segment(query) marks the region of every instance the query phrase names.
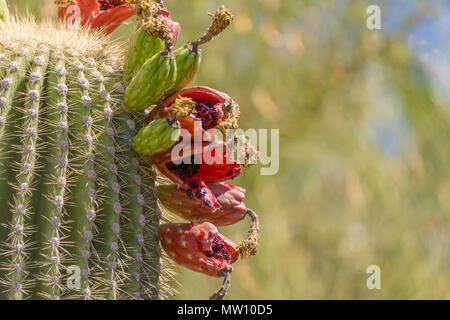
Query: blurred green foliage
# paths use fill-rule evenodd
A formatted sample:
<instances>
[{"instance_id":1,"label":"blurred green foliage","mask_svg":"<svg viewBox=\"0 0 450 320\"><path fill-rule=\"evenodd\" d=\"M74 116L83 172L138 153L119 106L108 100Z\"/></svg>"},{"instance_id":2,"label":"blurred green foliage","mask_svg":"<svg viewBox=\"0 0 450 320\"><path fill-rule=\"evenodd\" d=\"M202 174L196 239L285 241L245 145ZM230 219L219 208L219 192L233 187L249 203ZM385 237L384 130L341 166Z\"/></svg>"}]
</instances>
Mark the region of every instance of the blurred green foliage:
<instances>
[{"instance_id":1,"label":"blurred green foliage","mask_svg":"<svg viewBox=\"0 0 450 320\"><path fill-rule=\"evenodd\" d=\"M249 168L234 182L247 188L247 205L260 214L262 224L260 250L256 257L236 263L229 299L307 299L450 298L448 289L449 275L450 147L450 128L449 101L444 99L406 43L405 36L422 17L436 17L440 14L425 2L415 2L419 9L397 21L401 27L392 32L370 31L366 27L368 1L224 0L165 0L174 19L183 25L179 45L200 36L210 22L206 13L225 3L236 15L234 26L204 48L204 63L194 84L209 86L228 93L240 103L242 112L241 128L280 128L280 170L276 176L261 176L258 167ZM221 281L179 267L179 299L205 299L218 287ZM11 0L9 5L21 12L28 10L38 17L55 17L56 10L52 0ZM370 264L381 267L381 290L368 290L366 269ZM245 237L248 221L220 230L236 242ZM125 42L136 25L132 20L113 34ZM449 92L448 83L439 83Z\"/></svg>"}]
</instances>

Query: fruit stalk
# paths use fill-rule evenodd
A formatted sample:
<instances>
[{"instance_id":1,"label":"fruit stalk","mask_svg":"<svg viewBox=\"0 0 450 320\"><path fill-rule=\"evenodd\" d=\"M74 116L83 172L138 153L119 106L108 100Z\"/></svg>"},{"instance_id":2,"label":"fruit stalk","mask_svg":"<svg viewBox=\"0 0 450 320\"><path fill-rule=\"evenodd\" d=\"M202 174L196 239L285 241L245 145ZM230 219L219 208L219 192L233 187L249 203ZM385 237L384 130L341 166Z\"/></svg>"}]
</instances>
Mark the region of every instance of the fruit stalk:
<instances>
[{"instance_id":1,"label":"fruit stalk","mask_svg":"<svg viewBox=\"0 0 450 320\"><path fill-rule=\"evenodd\" d=\"M209 14L212 18L212 22L206 33L201 37L195 41L188 43L182 47L177 49L174 53L177 65L177 75L175 84L171 91L171 94L176 92L188 86L192 81L198 72L201 63L202 55L202 50L198 47L210 41L216 36L229 27L234 18L230 10L222 6L213 14Z\"/></svg>"}]
</instances>

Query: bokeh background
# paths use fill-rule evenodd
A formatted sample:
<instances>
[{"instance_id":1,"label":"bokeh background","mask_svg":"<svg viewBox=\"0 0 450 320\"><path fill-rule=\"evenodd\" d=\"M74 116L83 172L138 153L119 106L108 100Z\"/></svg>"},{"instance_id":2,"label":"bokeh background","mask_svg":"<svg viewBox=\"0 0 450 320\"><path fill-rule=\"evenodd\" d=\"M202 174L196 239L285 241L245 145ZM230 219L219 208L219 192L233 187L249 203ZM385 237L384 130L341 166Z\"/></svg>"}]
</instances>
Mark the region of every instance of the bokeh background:
<instances>
[{"instance_id":1,"label":"bokeh background","mask_svg":"<svg viewBox=\"0 0 450 320\"><path fill-rule=\"evenodd\" d=\"M179 45L199 37L209 24L208 12L225 3L236 14L233 27L204 48L204 62L194 84L209 86L228 93L240 103L242 115L241 128L280 128L280 171L274 176L261 176L259 166L248 169L234 182L248 189L246 204L260 214L262 224L260 250L258 256L236 263L229 299L349 299L450 298L450 96L450 3L445 0L397 0L393 1L337 0L191 0L187 1L165 0L174 19L183 25ZM179 267L178 299L206 299L220 285L220 281ZM29 12L39 18L57 18L53 0L9 0L10 6L22 13ZM366 29L367 6L378 3L382 10L382 30ZM366 286L368 265L378 265L381 269L381 290L369 290ZM244 239L248 221L220 230L236 241ZM137 23L132 19L114 33L114 37L126 41Z\"/></svg>"}]
</instances>

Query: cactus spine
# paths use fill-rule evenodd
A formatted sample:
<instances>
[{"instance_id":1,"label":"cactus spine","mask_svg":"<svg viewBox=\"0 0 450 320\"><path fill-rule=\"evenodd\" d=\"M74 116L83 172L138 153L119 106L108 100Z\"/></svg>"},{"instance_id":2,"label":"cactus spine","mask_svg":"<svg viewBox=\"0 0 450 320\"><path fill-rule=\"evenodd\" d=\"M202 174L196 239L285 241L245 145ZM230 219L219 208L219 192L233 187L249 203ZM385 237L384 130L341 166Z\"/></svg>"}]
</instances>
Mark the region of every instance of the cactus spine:
<instances>
[{"instance_id":1,"label":"cactus spine","mask_svg":"<svg viewBox=\"0 0 450 320\"><path fill-rule=\"evenodd\" d=\"M107 37L88 29L77 29L49 23L37 24L32 20L10 18L7 24L0 22L0 185L1 250L0 257L0 299L18 299L35 298L58 299L72 298L85 299L156 299L164 295L160 275L160 251L157 236L159 221L154 188L155 178L148 159L133 152L129 142L143 124L144 115L127 113L120 103L124 89L121 83L122 70L118 68L122 63L121 48ZM80 281L71 281L71 274L76 276L79 271Z\"/></svg>"}]
</instances>

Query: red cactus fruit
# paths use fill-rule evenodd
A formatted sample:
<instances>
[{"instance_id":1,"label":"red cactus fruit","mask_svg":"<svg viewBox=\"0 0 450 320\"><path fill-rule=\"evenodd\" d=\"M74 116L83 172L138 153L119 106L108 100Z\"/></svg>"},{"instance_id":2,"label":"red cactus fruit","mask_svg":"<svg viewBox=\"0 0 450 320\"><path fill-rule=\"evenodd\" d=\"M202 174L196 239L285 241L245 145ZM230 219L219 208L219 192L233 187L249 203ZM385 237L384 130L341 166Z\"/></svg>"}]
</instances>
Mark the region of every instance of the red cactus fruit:
<instances>
[{"instance_id":1,"label":"red cactus fruit","mask_svg":"<svg viewBox=\"0 0 450 320\"><path fill-rule=\"evenodd\" d=\"M197 225L186 223L179 223L181 224L169 223L160 226L158 234L162 247L174 261L181 265L194 271L199 272L215 277L223 276L221 270L228 269L230 265L238 259L239 255L236 250L236 246L230 239L219 233L216 227L212 223L205 222Z\"/></svg>"},{"instance_id":2,"label":"red cactus fruit","mask_svg":"<svg viewBox=\"0 0 450 320\"><path fill-rule=\"evenodd\" d=\"M214 212L222 207L206 182L220 182L237 177L241 172L241 166L235 160L231 158L225 144L220 141L216 142L200 142L201 148L197 148L195 143L190 143L181 142L163 152L152 155L153 162L159 171L174 182L180 185L187 190L188 195L201 201L203 205L209 208ZM176 154L172 154L174 148L183 150L182 155ZM185 150L184 147L190 147ZM212 159L208 158L210 154ZM178 161L184 161L179 164Z\"/></svg>"},{"instance_id":3,"label":"red cactus fruit","mask_svg":"<svg viewBox=\"0 0 450 320\"><path fill-rule=\"evenodd\" d=\"M216 212L211 212L210 208L203 206L201 202L189 196L185 190L174 184L168 185L159 185L157 188L159 198L164 207L170 211L189 221L196 222L210 222L217 226L222 226L234 224L244 219L248 209L243 201L245 196L245 189L225 182L217 183L206 183L221 206Z\"/></svg>"},{"instance_id":4,"label":"red cactus fruit","mask_svg":"<svg viewBox=\"0 0 450 320\"><path fill-rule=\"evenodd\" d=\"M89 25L93 28L104 28L104 31L108 34L112 33L120 25L135 14L134 5L129 4L125 1L119 0L78 0L70 3L66 6L60 6L58 10L58 16L60 20L77 21L79 18L80 26Z\"/></svg>"},{"instance_id":5,"label":"red cactus fruit","mask_svg":"<svg viewBox=\"0 0 450 320\"><path fill-rule=\"evenodd\" d=\"M207 87L198 86L182 90L169 97L159 106L152 111L149 116L151 120L169 115L174 112L172 106L178 97L191 98L196 104L195 110L187 117L178 119L182 128L188 130L194 138L200 138L206 141L211 137L204 131L215 128L220 124L226 124L232 128L237 128L237 121L239 117L239 107L236 102L226 94ZM201 125L199 128L202 132L194 135L196 127L194 125L195 121L200 121Z\"/></svg>"}]
</instances>

